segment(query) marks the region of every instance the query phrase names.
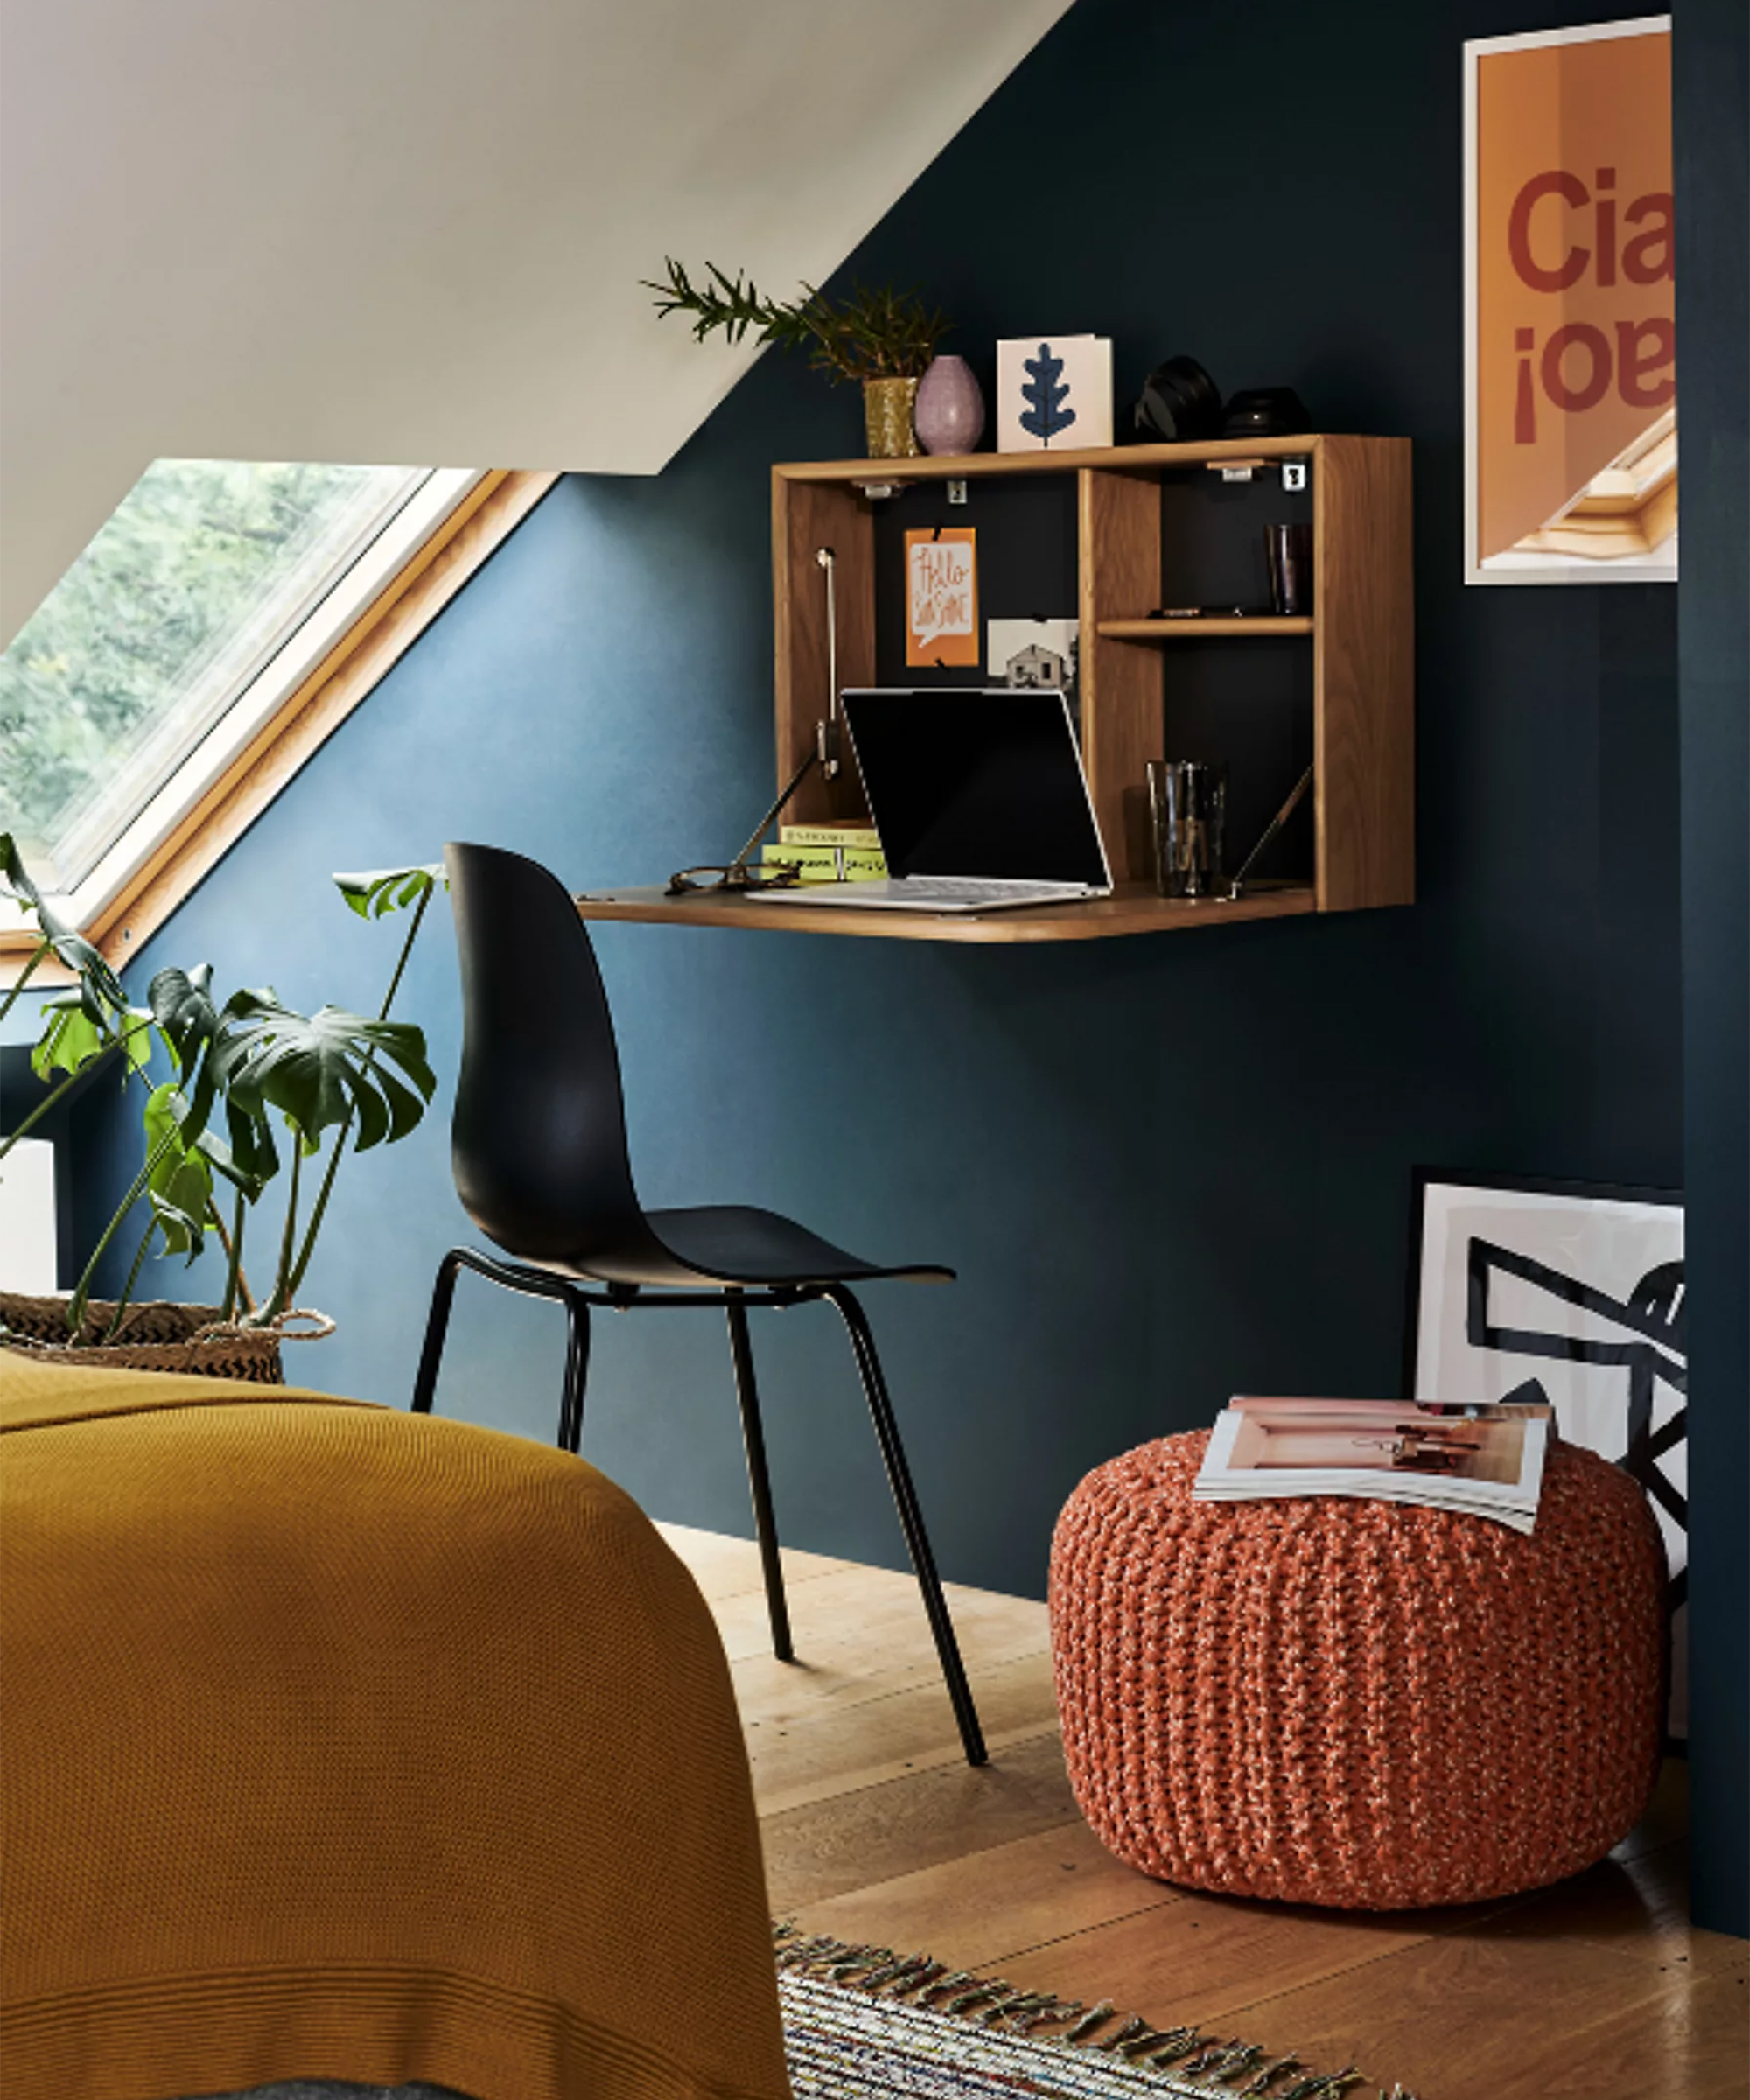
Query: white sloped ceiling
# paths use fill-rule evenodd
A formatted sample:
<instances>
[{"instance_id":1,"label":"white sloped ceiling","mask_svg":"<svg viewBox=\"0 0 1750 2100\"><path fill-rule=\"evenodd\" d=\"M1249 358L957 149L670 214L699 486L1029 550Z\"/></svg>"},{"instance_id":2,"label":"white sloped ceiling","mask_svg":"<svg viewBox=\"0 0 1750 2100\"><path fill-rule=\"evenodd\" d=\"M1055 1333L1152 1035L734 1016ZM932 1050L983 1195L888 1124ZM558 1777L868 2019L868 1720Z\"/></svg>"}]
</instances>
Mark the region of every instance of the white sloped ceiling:
<instances>
[{"instance_id":1,"label":"white sloped ceiling","mask_svg":"<svg viewBox=\"0 0 1750 2100\"><path fill-rule=\"evenodd\" d=\"M696 348L681 321L658 322L640 283L668 254L746 266L778 291L829 274L1068 4L1058 0L0 0L0 641L10 638L152 457L208 456L570 468L644 474L660 469L752 361L749 349Z\"/></svg>"}]
</instances>

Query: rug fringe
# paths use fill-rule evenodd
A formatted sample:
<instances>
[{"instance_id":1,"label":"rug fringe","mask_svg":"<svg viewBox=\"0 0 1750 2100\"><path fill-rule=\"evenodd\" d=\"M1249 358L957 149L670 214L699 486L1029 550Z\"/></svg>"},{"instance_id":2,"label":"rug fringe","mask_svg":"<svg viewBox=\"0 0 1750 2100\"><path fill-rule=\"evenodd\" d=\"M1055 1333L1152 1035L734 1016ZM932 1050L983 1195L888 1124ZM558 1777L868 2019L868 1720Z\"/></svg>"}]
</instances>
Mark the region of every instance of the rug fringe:
<instances>
[{"instance_id":1,"label":"rug fringe","mask_svg":"<svg viewBox=\"0 0 1750 2100\"><path fill-rule=\"evenodd\" d=\"M1158 2029L1138 2014L1120 2016L1116 2002L1103 1998L1091 2006L947 1966L921 1954L900 1955L890 1949L804 1933L792 1919L774 1924L774 1953L780 1970L1054 2045L1109 2054L1144 2072L1161 2072L1224 2100L1337 2100L1369 2082L1354 2064L1329 2074L1311 2073L1292 2053L1272 2060L1262 2047L1236 2038L1219 2040L1190 2026ZM1400 2084L1378 2089L1378 2100L1417 2100L1413 2093Z\"/></svg>"}]
</instances>

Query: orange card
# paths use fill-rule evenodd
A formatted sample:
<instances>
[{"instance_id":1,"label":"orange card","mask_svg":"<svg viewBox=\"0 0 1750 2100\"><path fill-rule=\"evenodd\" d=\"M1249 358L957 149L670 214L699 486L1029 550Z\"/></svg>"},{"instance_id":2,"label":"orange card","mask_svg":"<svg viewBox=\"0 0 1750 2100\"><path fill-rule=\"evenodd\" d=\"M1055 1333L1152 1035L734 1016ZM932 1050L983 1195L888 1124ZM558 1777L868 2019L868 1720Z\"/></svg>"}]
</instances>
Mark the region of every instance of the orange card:
<instances>
[{"instance_id":1,"label":"orange card","mask_svg":"<svg viewBox=\"0 0 1750 2100\"><path fill-rule=\"evenodd\" d=\"M906 533L906 665L950 668L979 665L981 659L977 612L976 528L946 528Z\"/></svg>"}]
</instances>

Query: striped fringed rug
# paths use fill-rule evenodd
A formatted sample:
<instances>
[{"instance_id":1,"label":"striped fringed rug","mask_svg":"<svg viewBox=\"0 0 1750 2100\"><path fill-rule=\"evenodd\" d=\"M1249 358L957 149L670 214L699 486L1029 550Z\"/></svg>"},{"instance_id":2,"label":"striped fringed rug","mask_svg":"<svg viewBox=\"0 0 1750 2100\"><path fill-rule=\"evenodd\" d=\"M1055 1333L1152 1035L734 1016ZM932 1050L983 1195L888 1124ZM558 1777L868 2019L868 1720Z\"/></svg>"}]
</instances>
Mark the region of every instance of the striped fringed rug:
<instances>
[{"instance_id":1,"label":"striped fringed rug","mask_svg":"<svg viewBox=\"0 0 1750 2100\"><path fill-rule=\"evenodd\" d=\"M1237 2039L1218 2039L1186 2026L1163 2030L1104 2001L1088 2006L948 1968L925 1956L805 1935L791 1924L774 1928L788 2060L796 2100L868 2100L900 2094L923 2100L1139 2100L1147 2093L1190 2100L1334 2100L1371 2083L1354 2065L1324 2074ZM1378 2090L1380 2100L1415 2100L1402 2086Z\"/></svg>"}]
</instances>

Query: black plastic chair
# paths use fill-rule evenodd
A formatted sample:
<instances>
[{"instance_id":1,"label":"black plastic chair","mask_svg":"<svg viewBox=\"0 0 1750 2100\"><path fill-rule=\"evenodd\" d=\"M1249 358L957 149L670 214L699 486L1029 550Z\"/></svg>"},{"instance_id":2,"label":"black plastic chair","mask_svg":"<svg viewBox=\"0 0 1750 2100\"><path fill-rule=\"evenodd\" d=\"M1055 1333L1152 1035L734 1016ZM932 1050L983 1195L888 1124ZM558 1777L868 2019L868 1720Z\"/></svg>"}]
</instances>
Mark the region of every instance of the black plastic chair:
<instances>
[{"instance_id":1,"label":"black plastic chair","mask_svg":"<svg viewBox=\"0 0 1750 2100\"><path fill-rule=\"evenodd\" d=\"M830 1301L845 1324L969 1763L987 1761L982 1733L869 1324L850 1284L879 1278L951 1282L954 1271L936 1266L885 1267L859 1260L774 1212L733 1206L645 1212L636 1195L628 1156L619 1063L608 1006L592 944L573 901L556 878L533 860L496 848L452 844L445 850L460 955L466 1033L452 1136L457 1193L472 1220L512 1261L457 1247L440 1262L415 1388L413 1411L430 1411L458 1272L463 1267L514 1291L564 1303L569 1339L556 1442L574 1454L579 1448L590 1343L590 1308L717 1306L725 1311L775 1656L794 1660L746 1315L748 1307Z\"/></svg>"}]
</instances>

